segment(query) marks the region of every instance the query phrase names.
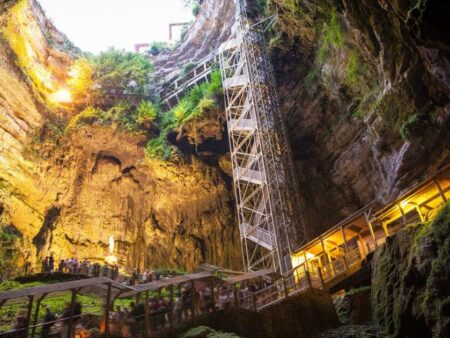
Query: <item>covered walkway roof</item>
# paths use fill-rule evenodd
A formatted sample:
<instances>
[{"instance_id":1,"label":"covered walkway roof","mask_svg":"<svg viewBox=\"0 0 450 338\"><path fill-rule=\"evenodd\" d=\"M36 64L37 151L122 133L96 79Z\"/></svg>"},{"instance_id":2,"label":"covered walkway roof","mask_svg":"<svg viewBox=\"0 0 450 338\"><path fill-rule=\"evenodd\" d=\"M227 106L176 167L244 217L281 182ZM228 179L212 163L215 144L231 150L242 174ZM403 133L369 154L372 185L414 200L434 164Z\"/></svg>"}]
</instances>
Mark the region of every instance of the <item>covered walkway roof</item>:
<instances>
[{"instance_id":1,"label":"covered walkway roof","mask_svg":"<svg viewBox=\"0 0 450 338\"><path fill-rule=\"evenodd\" d=\"M139 284L129 288L130 290L119 295L120 298L124 298L132 296L142 292L159 290L168 287L172 285L178 285L186 282L204 280L206 279L215 281L219 284L225 283L223 282L225 281L217 277L208 272L202 272L188 275L182 275L171 278L166 279L143 284Z\"/></svg>"},{"instance_id":2,"label":"covered walkway roof","mask_svg":"<svg viewBox=\"0 0 450 338\"><path fill-rule=\"evenodd\" d=\"M342 230L346 237L350 238L354 236L360 235L368 232L368 221L375 223L382 222L388 224L402 218L405 215L419 207L429 210L434 210L441 204L444 197L450 193L450 165L447 165L423 182L415 186L402 195L397 199L383 207L380 203L373 201L323 233L297 249L293 254L294 256L301 255L302 251L307 251L312 254L316 255L323 251L322 240L325 246L329 243L334 245L342 242Z\"/></svg>"},{"instance_id":3,"label":"covered walkway roof","mask_svg":"<svg viewBox=\"0 0 450 338\"><path fill-rule=\"evenodd\" d=\"M120 292L129 289L129 287L123 285L115 282L108 278L104 277L98 277L96 278L92 278L84 279L73 281L57 283L21 289L2 292L0 294L0 302L15 298L22 298L51 293L66 291L83 288L83 287L99 285L104 284L111 284L112 288L113 288Z\"/></svg>"}]
</instances>

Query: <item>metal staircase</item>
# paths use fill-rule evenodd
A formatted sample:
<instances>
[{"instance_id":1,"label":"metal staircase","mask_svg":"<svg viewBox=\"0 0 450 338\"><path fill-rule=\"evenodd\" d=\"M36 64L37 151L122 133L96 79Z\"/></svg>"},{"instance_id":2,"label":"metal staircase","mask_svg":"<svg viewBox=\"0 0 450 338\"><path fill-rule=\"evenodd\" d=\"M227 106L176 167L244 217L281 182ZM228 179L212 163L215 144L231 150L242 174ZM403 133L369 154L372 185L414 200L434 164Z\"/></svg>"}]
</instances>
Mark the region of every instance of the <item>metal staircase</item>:
<instances>
[{"instance_id":1,"label":"metal staircase","mask_svg":"<svg viewBox=\"0 0 450 338\"><path fill-rule=\"evenodd\" d=\"M296 183L290 151L281 117L272 66L267 52L262 28L247 17L245 5L242 0L235 0L237 9L236 21L232 29L232 38L219 47L219 59L224 91L229 138L233 168L233 176L245 268L249 271L264 269L271 269L281 272L285 272L291 269L290 257L291 248L303 242L305 238L300 218L296 212L299 207Z\"/></svg>"},{"instance_id":2,"label":"metal staircase","mask_svg":"<svg viewBox=\"0 0 450 338\"><path fill-rule=\"evenodd\" d=\"M280 111L273 69L267 50L262 25L253 22L247 16L244 0L235 0L237 10L231 38L214 51L196 63L195 67L183 78L176 79L167 86L159 90L163 104L168 109L178 103L181 97L193 86L208 80L215 62L219 62L223 84L231 158L233 167L233 176L244 266L247 271L270 269L284 273L291 269L290 251L304 242L306 237L300 215L298 214L299 202L296 180L288 142Z\"/></svg>"}]
</instances>

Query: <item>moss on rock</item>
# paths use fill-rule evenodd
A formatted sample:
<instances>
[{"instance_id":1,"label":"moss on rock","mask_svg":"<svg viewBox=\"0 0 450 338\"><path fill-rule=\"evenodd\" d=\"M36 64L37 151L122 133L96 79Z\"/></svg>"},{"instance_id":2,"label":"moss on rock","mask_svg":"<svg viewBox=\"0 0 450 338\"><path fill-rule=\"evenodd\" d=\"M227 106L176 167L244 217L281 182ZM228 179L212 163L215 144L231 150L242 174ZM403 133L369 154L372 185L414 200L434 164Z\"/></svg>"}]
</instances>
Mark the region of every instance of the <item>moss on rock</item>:
<instances>
[{"instance_id":1,"label":"moss on rock","mask_svg":"<svg viewBox=\"0 0 450 338\"><path fill-rule=\"evenodd\" d=\"M372 302L374 318L388 333L396 337L448 337L450 326L449 308L450 304L450 235L450 204L446 204L434 220L426 224L408 228L396 234L394 238L388 238L386 245L375 254L372 264Z\"/></svg>"},{"instance_id":2,"label":"moss on rock","mask_svg":"<svg viewBox=\"0 0 450 338\"><path fill-rule=\"evenodd\" d=\"M218 331L216 331L206 326L200 326L191 329L179 337L184 338L238 338L240 337L236 335L231 333L225 333Z\"/></svg>"}]
</instances>

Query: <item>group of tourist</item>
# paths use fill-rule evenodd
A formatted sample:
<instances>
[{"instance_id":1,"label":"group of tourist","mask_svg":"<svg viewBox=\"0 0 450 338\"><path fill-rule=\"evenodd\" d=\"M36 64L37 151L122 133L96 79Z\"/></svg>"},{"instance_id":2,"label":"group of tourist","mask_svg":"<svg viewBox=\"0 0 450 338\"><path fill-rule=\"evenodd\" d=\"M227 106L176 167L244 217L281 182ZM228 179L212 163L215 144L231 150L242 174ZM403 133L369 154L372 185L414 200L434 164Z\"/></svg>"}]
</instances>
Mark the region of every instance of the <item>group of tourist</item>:
<instances>
[{"instance_id":1,"label":"group of tourist","mask_svg":"<svg viewBox=\"0 0 450 338\"><path fill-rule=\"evenodd\" d=\"M90 277L99 277L101 276L110 278L115 281L123 283L131 286L136 284L152 282L152 281L161 279L161 274L157 271L153 271L148 269L141 273L138 268L133 270L130 276L120 275L118 264L110 265L106 263L103 265L96 263L92 263L87 259L79 260L73 257L69 259L61 259L56 269L55 266L55 262L53 254L50 255L46 257L42 264L42 273L52 273L56 272L74 275L82 275Z\"/></svg>"},{"instance_id":2,"label":"group of tourist","mask_svg":"<svg viewBox=\"0 0 450 338\"><path fill-rule=\"evenodd\" d=\"M82 306L80 302L74 302L73 310L69 301L63 311L58 317L55 313L53 313L50 307L46 307L44 317L39 325L40 327L40 337L43 338L55 337L55 331L62 337L67 338L71 326L72 328L72 338L74 335L75 327L81 316L82 312ZM27 312L23 311L17 316L15 325L13 331L5 335L1 337L14 338L27 338L28 336L26 329L27 317Z\"/></svg>"},{"instance_id":3,"label":"group of tourist","mask_svg":"<svg viewBox=\"0 0 450 338\"><path fill-rule=\"evenodd\" d=\"M124 337L138 337L140 332L147 328L153 332L163 329L170 323L177 324L189 318L217 310L230 308L236 302L235 295L230 285L225 284L219 285L213 289L211 284L207 281L195 281L194 284L187 282L181 284L174 291L172 299L162 292L156 295L151 296L147 305L138 297L136 302L130 302L128 307L119 305L109 312L109 333ZM51 332L59 332L61 337L66 337L71 326L73 331L84 325L90 326L81 320L82 308L80 302L75 302L72 310L69 302L60 315L54 314L51 309L47 306L45 314L39 325L41 329L40 337L44 338L49 337ZM257 291L271 285L268 281L261 280L258 282L246 281L237 292L241 301L250 295L258 295L251 301L265 302L264 295ZM5 337L18 338L26 337L25 331L27 319L26 312L19 315L16 319L15 332ZM132 279L138 279L142 282L148 282L154 275L148 270L140 277L136 269L132 275ZM64 266L68 269L73 269L76 264L73 259L72 262L68 261ZM104 316L100 328L101 332L105 333L105 319ZM148 322L145 324L146 312L146 306L148 311Z\"/></svg>"},{"instance_id":4,"label":"group of tourist","mask_svg":"<svg viewBox=\"0 0 450 338\"><path fill-rule=\"evenodd\" d=\"M224 309L229 307L233 300L232 290L224 287L218 289L220 295L215 295L215 301L213 301L213 293L211 287L203 283L198 283L194 290L192 287L180 287L180 291L174 299L172 304L169 297L149 297L148 312L149 319L148 328L153 332L165 328L171 322L174 324L179 323L186 319L190 318L195 314L196 316L203 313L207 313L216 309ZM132 303L131 301L129 310L116 305L115 311L110 313L109 332L124 337L136 337L138 330L145 330L145 302Z\"/></svg>"}]
</instances>

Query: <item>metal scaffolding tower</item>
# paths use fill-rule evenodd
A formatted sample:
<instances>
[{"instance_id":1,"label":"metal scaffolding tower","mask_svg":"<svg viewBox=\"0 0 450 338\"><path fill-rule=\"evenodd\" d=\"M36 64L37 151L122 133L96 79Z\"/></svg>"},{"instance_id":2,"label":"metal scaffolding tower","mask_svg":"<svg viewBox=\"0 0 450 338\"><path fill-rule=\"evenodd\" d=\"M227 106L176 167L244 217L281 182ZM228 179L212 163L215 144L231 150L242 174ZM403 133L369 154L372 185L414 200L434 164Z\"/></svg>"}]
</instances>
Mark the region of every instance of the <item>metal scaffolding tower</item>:
<instances>
[{"instance_id":1,"label":"metal scaffolding tower","mask_svg":"<svg viewBox=\"0 0 450 338\"><path fill-rule=\"evenodd\" d=\"M290 149L280 111L273 69L267 50L262 26L248 18L245 5L242 0L235 0L237 8L236 21L232 29L232 38L219 47L219 57L224 91L229 139L232 163L235 193L245 270L252 271L262 269L271 269L283 273L291 269L290 253L292 248L305 240L301 220L298 216L299 201Z\"/></svg>"}]
</instances>

